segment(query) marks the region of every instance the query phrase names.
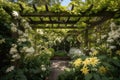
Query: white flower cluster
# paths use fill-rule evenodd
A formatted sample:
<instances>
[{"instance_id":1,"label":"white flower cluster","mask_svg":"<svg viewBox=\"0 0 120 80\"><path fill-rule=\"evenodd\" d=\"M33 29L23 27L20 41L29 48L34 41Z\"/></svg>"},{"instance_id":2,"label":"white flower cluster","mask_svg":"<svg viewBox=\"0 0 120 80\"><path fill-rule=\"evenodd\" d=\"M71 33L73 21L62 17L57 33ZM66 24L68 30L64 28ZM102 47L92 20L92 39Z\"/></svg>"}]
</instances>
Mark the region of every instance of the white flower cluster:
<instances>
[{"instance_id":1,"label":"white flower cluster","mask_svg":"<svg viewBox=\"0 0 120 80\"><path fill-rule=\"evenodd\" d=\"M107 41L108 43L113 44L113 43L116 44L120 45L120 26L119 25L115 25L115 23L111 23L110 28L111 26L111 31L109 32ZM112 46L111 44L110 49L115 49L117 47L113 45Z\"/></svg>"},{"instance_id":2,"label":"white flower cluster","mask_svg":"<svg viewBox=\"0 0 120 80\"><path fill-rule=\"evenodd\" d=\"M28 22L24 19L21 20L22 25L24 28L25 29L30 29L31 31L31 28Z\"/></svg>"},{"instance_id":3,"label":"white flower cluster","mask_svg":"<svg viewBox=\"0 0 120 80\"><path fill-rule=\"evenodd\" d=\"M0 39L0 44L5 43L5 39Z\"/></svg>"},{"instance_id":4,"label":"white flower cluster","mask_svg":"<svg viewBox=\"0 0 120 80\"><path fill-rule=\"evenodd\" d=\"M19 30L18 29L18 33L20 36L23 35L23 31Z\"/></svg>"},{"instance_id":5,"label":"white flower cluster","mask_svg":"<svg viewBox=\"0 0 120 80\"><path fill-rule=\"evenodd\" d=\"M101 39L103 39L107 38L107 35L101 35Z\"/></svg>"},{"instance_id":6,"label":"white flower cluster","mask_svg":"<svg viewBox=\"0 0 120 80\"><path fill-rule=\"evenodd\" d=\"M33 54L35 51L36 50L32 47L23 47L21 50L22 54L23 53Z\"/></svg>"},{"instance_id":7,"label":"white flower cluster","mask_svg":"<svg viewBox=\"0 0 120 80\"><path fill-rule=\"evenodd\" d=\"M69 50L69 55L76 55L77 56L84 55L82 51L79 49L74 47Z\"/></svg>"},{"instance_id":8,"label":"white flower cluster","mask_svg":"<svg viewBox=\"0 0 120 80\"><path fill-rule=\"evenodd\" d=\"M19 38L18 37L17 41L19 45L23 43L23 42L27 42L27 41L31 43L32 45L32 42L30 38L29 39L29 35L27 31L28 31L26 28L25 32L24 32L20 30L18 30Z\"/></svg>"},{"instance_id":9,"label":"white flower cluster","mask_svg":"<svg viewBox=\"0 0 120 80\"><path fill-rule=\"evenodd\" d=\"M11 31L13 32L17 32L17 26L13 23L11 23Z\"/></svg>"},{"instance_id":10,"label":"white flower cluster","mask_svg":"<svg viewBox=\"0 0 120 80\"><path fill-rule=\"evenodd\" d=\"M22 53L23 54L26 54L24 56L25 56L33 54L35 51L35 49L33 47L26 44L27 42L31 44L32 45L33 44L31 40L31 38L29 38L29 34L32 30L32 29L27 21L24 19L19 18L19 16L18 12L14 11L13 10L12 15L14 18L15 19L19 19L20 22L15 23L17 24L11 23L11 31L13 32L17 32L15 33L19 36L17 36L18 38L17 39L17 43L13 44L9 52L12 56L12 60L10 61L15 61L19 59L21 59L21 57L23 57ZM18 23L22 23L18 25L17 26Z\"/></svg>"},{"instance_id":11,"label":"white flower cluster","mask_svg":"<svg viewBox=\"0 0 120 80\"><path fill-rule=\"evenodd\" d=\"M10 50L10 54L11 54L13 59L11 60L14 61L20 59L21 57L18 52L17 47L17 45L16 44L12 44L12 46Z\"/></svg>"},{"instance_id":12,"label":"white flower cluster","mask_svg":"<svg viewBox=\"0 0 120 80\"><path fill-rule=\"evenodd\" d=\"M21 43L22 42L26 42L27 41L26 37L22 36L20 36L17 41L17 43L18 41L20 45Z\"/></svg>"},{"instance_id":13,"label":"white flower cluster","mask_svg":"<svg viewBox=\"0 0 120 80\"><path fill-rule=\"evenodd\" d=\"M46 69L45 65L41 65L41 69L42 71L46 71Z\"/></svg>"},{"instance_id":14,"label":"white flower cluster","mask_svg":"<svg viewBox=\"0 0 120 80\"><path fill-rule=\"evenodd\" d=\"M120 39L120 29L117 30L113 32L110 32L109 35L108 41L117 40L119 37Z\"/></svg>"},{"instance_id":15,"label":"white flower cluster","mask_svg":"<svg viewBox=\"0 0 120 80\"><path fill-rule=\"evenodd\" d=\"M15 19L18 18L19 15L17 11L13 11L12 14L12 15Z\"/></svg>"},{"instance_id":16,"label":"white flower cluster","mask_svg":"<svg viewBox=\"0 0 120 80\"><path fill-rule=\"evenodd\" d=\"M43 30L39 29L37 29L37 33L41 34L40 35L44 34Z\"/></svg>"},{"instance_id":17,"label":"white flower cluster","mask_svg":"<svg viewBox=\"0 0 120 80\"><path fill-rule=\"evenodd\" d=\"M118 27L113 21L110 25L111 31L114 31L118 29Z\"/></svg>"},{"instance_id":18,"label":"white flower cluster","mask_svg":"<svg viewBox=\"0 0 120 80\"><path fill-rule=\"evenodd\" d=\"M11 66L6 69L6 73L13 71L15 67L13 66Z\"/></svg>"},{"instance_id":19,"label":"white flower cluster","mask_svg":"<svg viewBox=\"0 0 120 80\"><path fill-rule=\"evenodd\" d=\"M24 25L24 28L27 29L31 29L30 25L28 25L30 24L26 22Z\"/></svg>"},{"instance_id":20,"label":"white flower cluster","mask_svg":"<svg viewBox=\"0 0 120 80\"><path fill-rule=\"evenodd\" d=\"M31 53L31 54L35 52L34 48L32 47L26 49L26 53Z\"/></svg>"},{"instance_id":21,"label":"white flower cluster","mask_svg":"<svg viewBox=\"0 0 120 80\"><path fill-rule=\"evenodd\" d=\"M10 54L14 54L18 52L17 49L17 45L16 44L12 44L12 46L10 50Z\"/></svg>"}]
</instances>

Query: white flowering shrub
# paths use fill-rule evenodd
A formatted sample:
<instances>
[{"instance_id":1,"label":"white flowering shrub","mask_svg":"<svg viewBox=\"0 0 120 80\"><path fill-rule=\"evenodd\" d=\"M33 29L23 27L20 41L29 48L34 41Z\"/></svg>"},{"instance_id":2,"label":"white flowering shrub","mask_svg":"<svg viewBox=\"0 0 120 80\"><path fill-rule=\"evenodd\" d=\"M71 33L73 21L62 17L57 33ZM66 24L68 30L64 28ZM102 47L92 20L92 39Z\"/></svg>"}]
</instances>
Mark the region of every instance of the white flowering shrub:
<instances>
[{"instance_id":1,"label":"white flowering shrub","mask_svg":"<svg viewBox=\"0 0 120 80\"><path fill-rule=\"evenodd\" d=\"M78 57L82 55L84 55L82 51L83 50L81 50L78 48L73 47L71 48L70 48L68 56L72 57L70 58Z\"/></svg>"},{"instance_id":2,"label":"white flowering shrub","mask_svg":"<svg viewBox=\"0 0 120 80\"><path fill-rule=\"evenodd\" d=\"M108 34L108 38L107 41L109 45L109 48L112 50L116 50L120 49L120 25L116 25L113 21L110 26L111 30Z\"/></svg>"},{"instance_id":3,"label":"white flowering shrub","mask_svg":"<svg viewBox=\"0 0 120 80\"><path fill-rule=\"evenodd\" d=\"M47 49L43 50L38 50L40 47L37 46L37 49L36 46L34 43L35 39L31 36L35 33L32 29L27 21L19 16L19 14L15 11L13 11L12 14L13 18L14 16L13 20L9 26L10 26L10 35L11 33L10 40L14 39L13 40L9 45L9 46L8 50L7 49L3 49L6 50L10 52L7 52L7 54L9 57L8 62L9 60L9 65L5 65L5 67L2 65L4 69L2 73L2 74L0 72L0 75L3 75L4 76L0 76L0 80L10 80L8 79L15 80L45 80L46 76L48 76L50 69L49 67L50 63L50 57L52 54L52 52L51 51ZM7 40L6 39L1 37L1 34L0 36L0 44L2 44L6 43ZM4 46L0 45L0 50L6 47L4 47ZM1 71L1 68L0 70Z\"/></svg>"}]
</instances>

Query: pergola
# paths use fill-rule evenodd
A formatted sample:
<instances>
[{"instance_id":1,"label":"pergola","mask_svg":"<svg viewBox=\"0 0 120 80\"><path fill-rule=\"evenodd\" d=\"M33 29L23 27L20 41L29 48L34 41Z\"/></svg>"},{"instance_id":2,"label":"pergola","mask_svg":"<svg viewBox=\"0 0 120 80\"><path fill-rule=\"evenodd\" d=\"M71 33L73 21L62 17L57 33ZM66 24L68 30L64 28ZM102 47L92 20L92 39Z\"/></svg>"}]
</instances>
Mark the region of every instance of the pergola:
<instances>
[{"instance_id":1,"label":"pergola","mask_svg":"<svg viewBox=\"0 0 120 80\"><path fill-rule=\"evenodd\" d=\"M77 22L83 22L87 24L88 24L87 28L90 28L103 23L108 20L112 18L115 18L116 14L119 14L120 12L120 10L114 11L106 11L107 8L105 8L97 12L96 13L91 11L93 7L93 4L89 6L90 7L83 12L82 11L78 13L80 14L71 14L68 12L63 11L61 12L53 12L49 11L49 9L50 5L48 8L48 5L45 5L46 11L42 11L38 12L38 10L35 4L33 4L33 6L34 12L28 13L23 13L24 9L25 8L21 5L23 4L19 4L21 9L20 14L22 17L26 17L28 18L28 22L32 25L33 28L45 28L43 29L48 28L60 29L64 28L62 29L68 28L66 29L70 28L74 28L72 29L79 28L84 28L75 24L79 23ZM81 19L85 17L89 17L89 19L85 21L81 21L83 20ZM49 24L52 26L39 26L43 24ZM72 5L71 11L74 10L74 5ZM39 18L39 20L34 20L31 18ZM44 18L47 18L47 20L44 20ZM74 18L74 20L70 19L73 18ZM120 16L120 15L116 17L116 18ZM57 19L52 19L55 18ZM65 19L62 19L63 18Z\"/></svg>"},{"instance_id":2,"label":"pergola","mask_svg":"<svg viewBox=\"0 0 120 80\"><path fill-rule=\"evenodd\" d=\"M80 22L83 22L89 25L86 27L89 27L90 28L103 23L108 20L112 18L116 18L120 17L120 9L119 9L115 11L107 11L107 7L104 8L96 12L92 11L92 9L94 5L92 4L84 11L85 12L81 11L77 14L73 14L66 11L54 12L50 11L49 8L50 7L52 7L47 5L48 4L44 5L46 10L44 11L38 11L37 7L34 3L32 6L32 7L34 10L33 12L29 12L23 13L23 12L25 9L22 4L18 3L20 4L18 4L21 10L19 12L21 16L27 18L28 22L32 25L33 28L50 28L59 29L64 28L62 29L69 28L83 28L78 25L75 25ZM9 7L4 7L3 9L9 14L12 16L10 12ZM39 26L43 24L48 24L53 26ZM73 11L74 10L74 6L73 4L70 11ZM88 19L83 21L82 19L86 17L86 18L90 18ZM38 20L34 20L33 18L39 18ZM74 18L74 20L72 19L70 18ZM44 19L48 18L47 19L47 20ZM56 19L53 19L54 18Z\"/></svg>"},{"instance_id":3,"label":"pergola","mask_svg":"<svg viewBox=\"0 0 120 80\"><path fill-rule=\"evenodd\" d=\"M19 4L19 6L21 10L19 12L21 16L22 17L26 18L29 23L29 25L30 23L32 28L43 29L81 29L83 33L84 31L85 37L85 45L88 46L88 40L89 42L88 38L89 32L88 34L89 29L101 24L110 19L115 18L119 18L120 16L120 9L119 9L115 11L107 11L107 7L104 8L96 12L92 11L92 9L94 5L92 4L83 12L84 11L80 11L79 14L73 14L65 11L55 12L50 11L49 8L51 6L46 5L48 4L44 5L44 6L46 10L44 11L38 11L37 7L34 3L32 6L32 7L34 10L33 12L29 12L23 13L24 9L25 8L21 5L23 4ZM80 26L80 22L83 22L87 24L87 26L86 27ZM5 7L4 10L12 16L7 7ZM72 4L71 11L73 11L75 6L73 5ZM39 18L36 20L34 20L34 18ZM85 20L82 19L85 18L89 18Z\"/></svg>"}]
</instances>

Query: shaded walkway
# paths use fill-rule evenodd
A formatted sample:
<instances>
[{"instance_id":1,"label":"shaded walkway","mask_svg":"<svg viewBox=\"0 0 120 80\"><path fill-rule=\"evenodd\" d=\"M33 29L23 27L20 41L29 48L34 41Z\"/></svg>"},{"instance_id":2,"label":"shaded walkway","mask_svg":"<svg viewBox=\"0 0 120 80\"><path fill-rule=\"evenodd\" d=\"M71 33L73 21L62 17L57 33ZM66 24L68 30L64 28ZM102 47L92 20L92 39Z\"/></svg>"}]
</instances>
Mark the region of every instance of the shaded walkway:
<instances>
[{"instance_id":1,"label":"shaded walkway","mask_svg":"<svg viewBox=\"0 0 120 80\"><path fill-rule=\"evenodd\" d=\"M64 69L68 67L68 65L69 61L65 60L51 60L52 65L51 63L51 70L52 68L49 78L48 76L49 79L47 80L57 80L58 75L62 73L64 70Z\"/></svg>"}]
</instances>

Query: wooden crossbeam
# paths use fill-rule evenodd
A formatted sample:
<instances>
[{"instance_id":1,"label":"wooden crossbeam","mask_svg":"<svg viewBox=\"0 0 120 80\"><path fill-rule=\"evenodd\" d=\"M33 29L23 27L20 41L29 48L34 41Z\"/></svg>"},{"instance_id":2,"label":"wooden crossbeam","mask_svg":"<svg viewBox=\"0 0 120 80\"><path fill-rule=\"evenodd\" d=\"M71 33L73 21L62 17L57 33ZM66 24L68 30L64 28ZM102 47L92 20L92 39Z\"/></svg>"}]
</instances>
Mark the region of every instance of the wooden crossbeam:
<instances>
[{"instance_id":1,"label":"wooden crossbeam","mask_svg":"<svg viewBox=\"0 0 120 80\"><path fill-rule=\"evenodd\" d=\"M80 15L72 14L66 13L68 12L55 13L48 11L50 12L43 12L35 13L31 13L21 14L22 17L59 17L57 16L62 17L97 17L95 16L101 17L105 16L114 15L112 14L116 12L109 11L105 11L100 13L101 12L97 13L92 13L88 15L89 14L84 14Z\"/></svg>"},{"instance_id":2,"label":"wooden crossbeam","mask_svg":"<svg viewBox=\"0 0 120 80\"><path fill-rule=\"evenodd\" d=\"M51 26L53 27L49 26L45 27L46 26L32 26L32 28L45 29L79 29L79 27L75 26L68 26L64 27L64 26L55 27ZM82 27L81 29L83 29Z\"/></svg>"},{"instance_id":3,"label":"wooden crossbeam","mask_svg":"<svg viewBox=\"0 0 120 80\"><path fill-rule=\"evenodd\" d=\"M67 21L69 22L61 21L29 21L30 24L75 24L77 22L75 21Z\"/></svg>"}]
</instances>

